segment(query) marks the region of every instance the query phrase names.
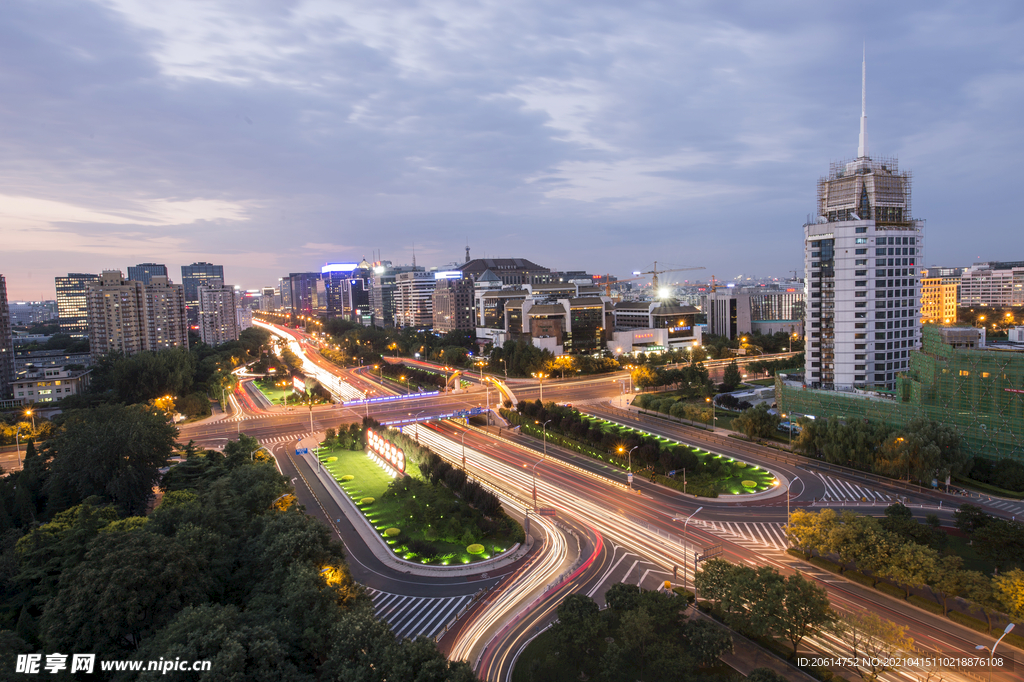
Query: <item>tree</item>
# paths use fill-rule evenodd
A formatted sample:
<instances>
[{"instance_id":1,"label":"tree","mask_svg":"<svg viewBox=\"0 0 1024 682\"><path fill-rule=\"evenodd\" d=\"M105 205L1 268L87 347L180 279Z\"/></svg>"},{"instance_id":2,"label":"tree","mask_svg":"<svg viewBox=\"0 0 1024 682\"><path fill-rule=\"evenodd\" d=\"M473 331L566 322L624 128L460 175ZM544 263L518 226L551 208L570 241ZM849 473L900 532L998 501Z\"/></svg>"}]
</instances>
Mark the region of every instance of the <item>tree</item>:
<instances>
[{"instance_id":1,"label":"tree","mask_svg":"<svg viewBox=\"0 0 1024 682\"><path fill-rule=\"evenodd\" d=\"M1017 568L997 576L993 579L995 596L1003 606L1008 614L1018 622L1024 618L1024 570Z\"/></svg>"},{"instance_id":2,"label":"tree","mask_svg":"<svg viewBox=\"0 0 1024 682\"><path fill-rule=\"evenodd\" d=\"M783 594L783 602L778 614L778 631L792 644L794 657L802 639L821 630L834 622L836 617L830 606L826 591L803 578L800 574L796 573L786 579Z\"/></svg>"},{"instance_id":3,"label":"tree","mask_svg":"<svg viewBox=\"0 0 1024 682\"><path fill-rule=\"evenodd\" d=\"M683 630L683 636L687 643L688 649L699 666L709 666L713 663L722 655L733 650L733 643L732 638L728 631L714 623L704 620L696 620L686 624Z\"/></svg>"},{"instance_id":4,"label":"tree","mask_svg":"<svg viewBox=\"0 0 1024 682\"><path fill-rule=\"evenodd\" d=\"M639 586L622 583L615 583L606 591L605 598L608 607L617 611L626 611L633 610L639 607L642 590Z\"/></svg>"},{"instance_id":5,"label":"tree","mask_svg":"<svg viewBox=\"0 0 1024 682\"><path fill-rule=\"evenodd\" d=\"M859 611L840 615L836 630L852 650L852 657L868 664L858 669L862 678L870 680L875 680L886 671L893 669L894 662L900 655L912 652L914 640L906 636L908 628L900 626L869 611Z\"/></svg>"},{"instance_id":6,"label":"tree","mask_svg":"<svg viewBox=\"0 0 1024 682\"><path fill-rule=\"evenodd\" d=\"M816 551L822 553L828 553L831 548L830 535L838 523L836 511L829 509L824 509L818 513L808 512L801 509L792 511L788 523L783 529L790 541L797 547L806 552Z\"/></svg>"},{"instance_id":7,"label":"tree","mask_svg":"<svg viewBox=\"0 0 1024 682\"><path fill-rule=\"evenodd\" d=\"M638 389L643 389L652 388L660 384L657 370L647 365L639 365L632 370L631 375L633 385Z\"/></svg>"},{"instance_id":8,"label":"tree","mask_svg":"<svg viewBox=\"0 0 1024 682\"><path fill-rule=\"evenodd\" d=\"M746 678L746 682L785 682L787 678L770 668L764 667L753 669Z\"/></svg>"},{"instance_id":9,"label":"tree","mask_svg":"<svg viewBox=\"0 0 1024 682\"><path fill-rule=\"evenodd\" d=\"M987 524L995 518L988 514L981 508L977 506L968 504L962 504L954 514L956 527L963 532L970 535Z\"/></svg>"},{"instance_id":10,"label":"tree","mask_svg":"<svg viewBox=\"0 0 1024 682\"><path fill-rule=\"evenodd\" d=\"M938 569L938 554L935 550L910 542L906 542L898 549L891 563L882 570L877 572L882 577L891 579L903 586L908 598L910 594L910 589L924 587L932 580Z\"/></svg>"},{"instance_id":11,"label":"tree","mask_svg":"<svg viewBox=\"0 0 1024 682\"><path fill-rule=\"evenodd\" d=\"M703 564L701 569L697 571L694 577L694 583L695 587L703 598L719 604L728 599L735 572L737 567L729 562L721 559L711 559Z\"/></svg>"},{"instance_id":12,"label":"tree","mask_svg":"<svg viewBox=\"0 0 1024 682\"><path fill-rule=\"evenodd\" d=\"M943 615L948 614L948 601L951 596L955 597L965 593L970 576L968 571L962 569L963 561L961 557L954 555L948 555L941 558L931 585L940 595L943 608Z\"/></svg>"},{"instance_id":13,"label":"tree","mask_svg":"<svg viewBox=\"0 0 1024 682\"><path fill-rule=\"evenodd\" d=\"M973 540L979 554L1001 565L1009 565L1024 566L1024 524L994 518L974 533Z\"/></svg>"},{"instance_id":14,"label":"tree","mask_svg":"<svg viewBox=\"0 0 1024 682\"><path fill-rule=\"evenodd\" d=\"M722 389L725 392L730 392L736 389L740 384L742 380L739 368L735 358L725 369L723 374Z\"/></svg>"},{"instance_id":15,"label":"tree","mask_svg":"<svg viewBox=\"0 0 1024 682\"><path fill-rule=\"evenodd\" d=\"M569 594L563 601L557 610L558 622L552 629L553 637L569 652L569 656L579 665L593 646L601 631L600 611L596 603L584 594Z\"/></svg>"},{"instance_id":16,"label":"tree","mask_svg":"<svg viewBox=\"0 0 1024 682\"><path fill-rule=\"evenodd\" d=\"M71 411L64 416L57 434L46 443L46 452L52 459L46 491L51 497L51 503L58 499L55 492L64 497L56 509L52 503L50 513L56 513L93 495L97 495L114 503L125 515L143 514L152 495L152 488L159 478L159 469L165 466L175 444L176 428L168 423L163 413L141 405L105 405L92 409Z\"/></svg>"},{"instance_id":17,"label":"tree","mask_svg":"<svg viewBox=\"0 0 1024 682\"><path fill-rule=\"evenodd\" d=\"M746 410L734 420L734 426L750 438L758 440L769 438L776 430L780 422L778 414L771 414L767 403L761 403L756 406Z\"/></svg>"}]
</instances>

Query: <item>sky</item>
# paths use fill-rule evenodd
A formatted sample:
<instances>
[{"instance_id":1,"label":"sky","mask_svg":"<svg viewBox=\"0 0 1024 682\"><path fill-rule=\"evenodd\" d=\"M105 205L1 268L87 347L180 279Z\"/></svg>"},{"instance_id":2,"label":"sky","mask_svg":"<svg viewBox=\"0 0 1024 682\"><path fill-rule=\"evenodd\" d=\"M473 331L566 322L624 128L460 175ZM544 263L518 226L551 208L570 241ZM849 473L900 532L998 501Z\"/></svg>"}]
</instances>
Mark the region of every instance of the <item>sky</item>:
<instances>
[{"instance_id":1,"label":"sky","mask_svg":"<svg viewBox=\"0 0 1024 682\"><path fill-rule=\"evenodd\" d=\"M833 162L856 157L860 113L862 49L867 53L867 112L871 155L899 158L899 169L913 171L913 214L926 220L925 264L956 266L984 260L1024 260L1024 232L1017 203L1023 147L1024 5L1017 1L824 3L810 1L588 2L201 0L11 0L0 4L0 266L11 300L54 298L54 276L164 262L177 282L181 265L200 260L224 264L227 282L246 288L275 285L280 276L368 257L435 267L464 259L467 242L473 257L523 257L553 269L617 275L658 267L705 267L673 275L677 280L802 275L802 225L815 209L816 183Z\"/></svg>"}]
</instances>

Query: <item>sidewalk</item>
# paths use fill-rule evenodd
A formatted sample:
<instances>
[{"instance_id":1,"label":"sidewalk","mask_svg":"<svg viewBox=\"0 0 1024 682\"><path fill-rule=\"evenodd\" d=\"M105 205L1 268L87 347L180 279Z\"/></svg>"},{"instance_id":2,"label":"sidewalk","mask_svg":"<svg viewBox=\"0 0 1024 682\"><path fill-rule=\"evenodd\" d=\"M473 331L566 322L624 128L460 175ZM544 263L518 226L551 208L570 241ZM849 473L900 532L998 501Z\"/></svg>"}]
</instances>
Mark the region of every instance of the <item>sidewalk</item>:
<instances>
[{"instance_id":1,"label":"sidewalk","mask_svg":"<svg viewBox=\"0 0 1024 682\"><path fill-rule=\"evenodd\" d=\"M516 562L528 553L532 547L532 536L527 536L525 542L494 558L466 565L448 566L431 566L404 560L396 556L384 539L372 526L356 505L324 467L320 466L312 450L319 445L323 437L321 432L302 439L297 448L307 448L310 452L303 456L333 499L343 510L367 547L377 559L395 570L409 574L429 577L448 576L471 576L501 568Z\"/></svg>"}]
</instances>

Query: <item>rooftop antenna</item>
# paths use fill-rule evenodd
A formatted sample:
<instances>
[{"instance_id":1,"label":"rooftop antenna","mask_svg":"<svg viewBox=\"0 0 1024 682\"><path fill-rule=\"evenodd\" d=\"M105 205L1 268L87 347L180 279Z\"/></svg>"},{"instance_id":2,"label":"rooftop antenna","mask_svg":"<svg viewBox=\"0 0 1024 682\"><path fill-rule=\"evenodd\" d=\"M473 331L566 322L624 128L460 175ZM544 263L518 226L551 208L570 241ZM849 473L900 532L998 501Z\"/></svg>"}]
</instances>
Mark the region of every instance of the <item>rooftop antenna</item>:
<instances>
[{"instance_id":1,"label":"rooftop antenna","mask_svg":"<svg viewBox=\"0 0 1024 682\"><path fill-rule=\"evenodd\" d=\"M467 243L465 251L466 251L465 260L466 264L470 262L470 248L468 243L468 239L467 238Z\"/></svg>"},{"instance_id":2,"label":"rooftop antenna","mask_svg":"<svg viewBox=\"0 0 1024 682\"><path fill-rule=\"evenodd\" d=\"M862 64L862 113L860 121L860 129L858 153L858 158L866 158L868 154L867 121L866 110L866 44L863 49Z\"/></svg>"}]
</instances>

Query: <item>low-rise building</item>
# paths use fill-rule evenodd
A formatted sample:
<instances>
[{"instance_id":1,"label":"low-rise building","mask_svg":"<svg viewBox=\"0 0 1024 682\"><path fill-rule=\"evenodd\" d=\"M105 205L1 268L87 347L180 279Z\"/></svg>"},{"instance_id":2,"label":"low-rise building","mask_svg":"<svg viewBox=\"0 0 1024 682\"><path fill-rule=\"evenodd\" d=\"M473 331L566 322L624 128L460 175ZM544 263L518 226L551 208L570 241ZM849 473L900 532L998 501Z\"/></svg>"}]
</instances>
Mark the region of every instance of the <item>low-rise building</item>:
<instances>
[{"instance_id":1,"label":"low-rise building","mask_svg":"<svg viewBox=\"0 0 1024 682\"><path fill-rule=\"evenodd\" d=\"M957 320L957 309L959 300L961 279L964 268L926 268L922 273L921 282L921 324L955 324Z\"/></svg>"},{"instance_id":2,"label":"low-rise building","mask_svg":"<svg viewBox=\"0 0 1024 682\"><path fill-rule=\"evenodd\" d=\"M73 369L68 367L58 366L35 367L34 365L28 365L18 372L13 382L14 398L24 404L55 402L69 396L83 393L89 386L91 369Z\"/></svg>"},{"instance_id":3,"label":"low-rise building","mask_svg":"<svg viewBox=\"0 0 1024 682\"><path fill-rule=\"evenodd\" d=\"M961 276L959 305L963 307L982 306L1024 306L1024 261L1002 262L993 261L974 265L964 270Z\"/></svg>"}]
</instances>

